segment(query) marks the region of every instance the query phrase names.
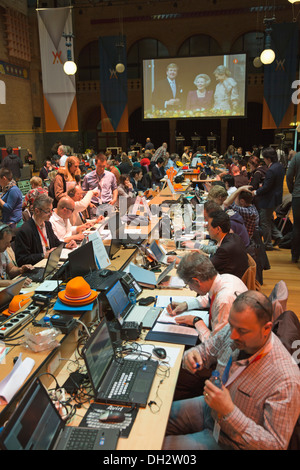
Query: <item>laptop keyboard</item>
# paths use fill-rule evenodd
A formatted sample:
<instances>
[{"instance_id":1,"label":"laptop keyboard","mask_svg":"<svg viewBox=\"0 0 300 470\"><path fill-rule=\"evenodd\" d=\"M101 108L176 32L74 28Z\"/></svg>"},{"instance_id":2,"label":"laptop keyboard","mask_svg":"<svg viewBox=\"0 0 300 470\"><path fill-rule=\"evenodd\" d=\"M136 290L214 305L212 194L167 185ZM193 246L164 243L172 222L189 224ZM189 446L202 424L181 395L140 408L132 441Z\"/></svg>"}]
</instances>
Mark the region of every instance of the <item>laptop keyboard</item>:
<instances>
[{"instance_id":1,"label":"laptop keyboard","mask_svg":"<svg viewBox=\"0 0 300 470\"><path fill-rule=\"evenodd\" d=\"M141 367L141 362L137 361L133 361L125 360L122 366L121 370L119 369L116 374L115 379L110 390L107 394L107 398L120 399L124 399L128 398L134 382L134 380L138 371Z\"/></svg>"},{"instance_id":2,"label":"laptop keyboard","mask_svg":"<svg viewBox=\"0 0 300 470\"><path fill-rule=\"evenodd\" d=\"M126 319L128 318L130 322L138 322L138 323L142 322L143 326L152 328L151 327L155 322L161 310L162 309L153 308L149 308L147 312L145 314L145 310L139 309L139 307L135 307L134 312L130 313L128 317Z\"/></svg>"},{"instance_id":3,"label":"laptop keyboard","mask_svg":"<svg viewBox=\"0 0 300 470\"><path fill-rule=\"evenodd\" d=\"M89 285L90 285L91 289L98 290L96 289L100 289L103 287L103 283L107 282L107 280L109 277L110 276L105 277L100 275L100 271L98 270L96 270L84 276L84 278Z\"/></svg>"},{"instance_id":4,"label":"laptop keyboard","mask_svg":"<svg viewBox=\"0 0 300 470\"><path fill-rule=\"evenodd\" d=\"M134 311L130 312L128 316L126 317L126 321L134 322L138 322L138 323L142 322L145 316L148 312L145 312L145 308L144 306L138 307L140 306L135 306L134 309Z\"/></svg>"},{"instance_id":5,"label":"laptop keyboard","mask_svg":"<svg viewBox=\"0 0 300 470\"><path fill-rule=\"evenodd\" d=\"M95 446L98 433L98 429L87 428L83 429L79 428L72 428L72 429L68 438L68 441L65 448L67 450L93 450Z\"/></svg>"},{"instance_id":6,"label":"laptop keyboard","mask_svg":"<svg viewBox=\"0 0 300 470\"><path fill-rule=\"evenodd\" d=\"M44 273L44 268L34 268L33 270L25 274L33 281L31 282L37 282L35 283L41 282L43 281Z\"/></svg>"}]
</instances>

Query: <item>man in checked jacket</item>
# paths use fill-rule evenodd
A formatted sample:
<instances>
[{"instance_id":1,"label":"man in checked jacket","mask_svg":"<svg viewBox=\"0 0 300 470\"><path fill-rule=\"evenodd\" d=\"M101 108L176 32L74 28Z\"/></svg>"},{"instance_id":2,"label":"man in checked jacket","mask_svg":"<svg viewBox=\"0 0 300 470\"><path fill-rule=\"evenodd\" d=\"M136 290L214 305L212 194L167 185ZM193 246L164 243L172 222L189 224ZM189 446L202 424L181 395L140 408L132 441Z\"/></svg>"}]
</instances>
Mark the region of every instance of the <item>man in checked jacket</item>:
<instances>
[{"instance_id":1,"label":"man in checked jacket","mask_svg":"<svg viewBox=\"0 0 300 470\"><path fill-rule=\"evenodd\" d=\"M191 372L215 365L222 378L222 388L218 388L208 380L205 385L203 396L190 399L173 402L163 449L188 450L237 449L244 450L286 450L300 412L300 373L298 365L279 339L272 331L272 304L264 294L254 291L246 291L237 297L231 308L228 325L221 329L219 333L197 346L188 350L183 357L183 365Z\"/></svg>"}]
</instances>

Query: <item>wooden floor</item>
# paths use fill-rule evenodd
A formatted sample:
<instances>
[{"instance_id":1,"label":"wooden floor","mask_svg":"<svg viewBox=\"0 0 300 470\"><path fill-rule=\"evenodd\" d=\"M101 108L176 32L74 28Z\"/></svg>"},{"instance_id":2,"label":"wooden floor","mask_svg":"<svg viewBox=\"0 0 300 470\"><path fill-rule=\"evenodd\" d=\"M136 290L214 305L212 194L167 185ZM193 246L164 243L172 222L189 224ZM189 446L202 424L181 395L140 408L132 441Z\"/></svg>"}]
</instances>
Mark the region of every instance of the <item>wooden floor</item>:
<instances>
[{"instance_id":1,"label":"wooden floor","mask_svg":"<svg viewBox=\"0 0 300 470\"><path fill-rule=\"evenodd\" d=\"M261 291L267 295L270 294L274 286L278 281L282 280L286 283L289 293L287 309L292 311L297 315L300 321L300 261L297 265L291 262L291 254L290 249L280 249L276 247L273 251L267 253L271 267L271 269L263 272L263 285Z\"/></svg>"},{"instance_id":2,"label":"wooden floor","mask_svg":"<svg viewBox=\"0 0 300 470\"><path fill-rule=\"evenodd\" d=\"M297 315L300 321L300 260L297 264L291 263L291 253L290 249L281 249L277 247L272 251L268 251L267 253L271 267L271 269L263 272L263 281L262 292L269 295L277 281L284 280L287 286L289 293L287 309L292 311ZM283 196L287 195L288 191L286 183L284 179L283 192ZM292 211L289 216L290 219L293 223Z\"/></svg>"}]
</instances>

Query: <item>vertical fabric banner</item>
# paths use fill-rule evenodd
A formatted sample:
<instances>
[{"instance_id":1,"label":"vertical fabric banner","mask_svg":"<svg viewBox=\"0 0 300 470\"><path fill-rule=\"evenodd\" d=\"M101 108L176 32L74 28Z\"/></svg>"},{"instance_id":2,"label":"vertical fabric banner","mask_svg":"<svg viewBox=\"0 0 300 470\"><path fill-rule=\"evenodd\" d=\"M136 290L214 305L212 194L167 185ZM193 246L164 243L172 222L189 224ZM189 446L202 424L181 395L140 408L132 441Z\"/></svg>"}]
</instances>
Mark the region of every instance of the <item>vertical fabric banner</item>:
<instances>
[{"instance_id":1,"label":"vertical fabric banner","mask_svg":"<svg viewBox=\"0 0 300 470\"><path fill-rule=\"evenodd\" d=\"M67 54L66 39L63 35L63 33L71 35L73 30L72 21L72 10L69 6L65 8L39 9L37 10L41 57L43 89L46 132L74 132L78 131L78 121L75 76L64 74L63 65L67 60ZM71 50L73 60L74 60L73 49L73 44Z\"/></svg>"},{"instance_id":2,"label":"vertical fabric banner","mask_svg":"<svg viewBox=\"0 0 300 470\"><path fill-rule=\"evenodd\" d=\"M124 35L122 38L122 46L120 46L120 36L107 36L99 38L100 72L100 87L101 109L101 114L102 132L128 132L128 108L127 83L126 41ZM116 66L119 62L125 66L125 70L121 73L117 73Z\"/></svg>"},{"instance_id":3,"label":"vertical fabric banner","mask_svg":"<svg viewBox=\"0 0 300 470\"><path fill-rule=\"evenodd\" d=\"M294 121L294 105L292 101L292 84L296 77L297 67L298 41L298 27L297 23L284 23L282 24L276 24L272 26L271 41L271 45L275 53L275 59L272 64L264 66L264 87L263 116L262 129L272 129L290 127L290 123Z\"/></svg>"}]
</instances>

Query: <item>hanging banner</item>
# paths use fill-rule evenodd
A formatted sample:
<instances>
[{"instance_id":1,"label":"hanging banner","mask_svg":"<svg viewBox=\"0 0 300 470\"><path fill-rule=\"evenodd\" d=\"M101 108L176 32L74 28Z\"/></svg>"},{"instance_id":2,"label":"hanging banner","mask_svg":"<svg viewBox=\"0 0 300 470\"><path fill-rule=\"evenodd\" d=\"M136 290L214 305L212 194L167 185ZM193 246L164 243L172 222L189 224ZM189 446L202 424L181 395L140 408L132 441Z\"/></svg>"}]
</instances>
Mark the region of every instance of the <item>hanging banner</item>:
<instances>
[{"instance_id":1,"label":"hanging banner","mask_svg":"<svg viewBox=\"0 0 300 470\"><path fill-rule=\"evenodd\" d=\"M284 23L280 24L276 24L272 26L271 41L271 46L275 53L275 59L272 64L264 66L264 87L263 116L262 129L272 129L290 127L294 119L294 105L292 101L292 84L296 77L297 67L298 41L298 27L297 23Z\"/></svg>"},{"instance_id":2,"label":"hanging banner","mask_svg":"<svg viewBox=\"0 0 300 470\"><path fill-rule=\"evenodd\" d=\"M127 86L126 40L123 35L120 46L120 36L107 36L99 38L100 72L100 86L101 108L101 116L102 132L128 132L128 109ZM120 74L116 69L116 65L121 62L125 67L124 71Z\"/></svg>"},{"instance_id":3,"label":"hanging banner","mask_svg":"<svg viewBox=\"0 0 300 470\"><path fill-rule=\"evenodd\" d=\"M41 59L45 120L46 132L74 132L78 131L78 122L75 75L66 75L63 69L63 65L67 60L67 52L66 39L62 34L67 34L71 35L73 31L72 20L72 9L69 7L63 8L37 9ZM72 43L71 48L72 59L74 60L73 45Z\"/></svg>"}]
</instances>

